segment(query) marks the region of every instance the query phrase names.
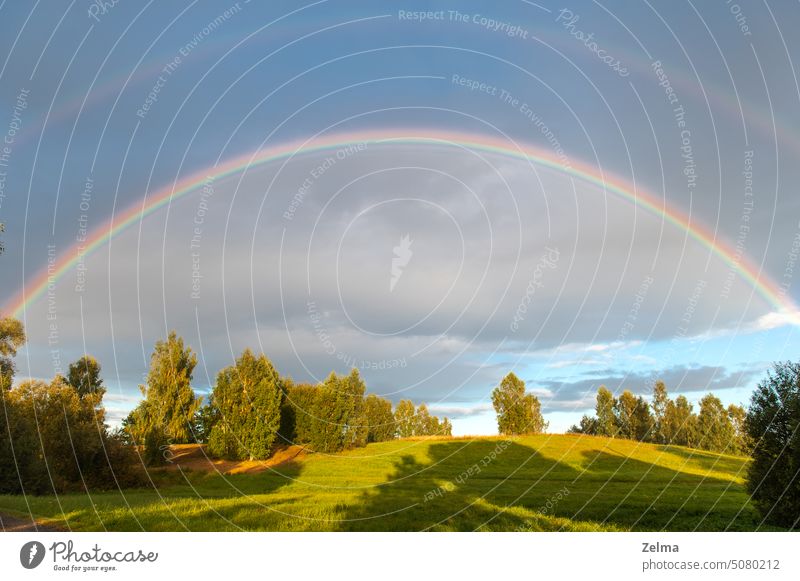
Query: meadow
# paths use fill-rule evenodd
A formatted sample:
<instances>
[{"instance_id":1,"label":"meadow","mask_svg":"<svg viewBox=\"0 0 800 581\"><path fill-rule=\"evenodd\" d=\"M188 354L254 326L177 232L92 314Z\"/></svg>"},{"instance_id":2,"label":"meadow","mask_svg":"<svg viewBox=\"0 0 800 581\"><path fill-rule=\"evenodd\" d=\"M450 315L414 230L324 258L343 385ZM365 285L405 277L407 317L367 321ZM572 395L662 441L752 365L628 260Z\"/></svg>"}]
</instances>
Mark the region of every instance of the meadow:
<instances>
[{"instance_id":1,"label":"meadow","mask_svg":"<svg viewBox=\"0 0 800 581\"><path fill-rule=\"evenodd\" d=\"M305 453L284 454L282 462L197 463L203 449L197 448L190 463L177 456L170 468L149 471L152 488L45 496L0 495L0 513L20 516L32 513L40 522L75 531L422 531L593 531L658 530L683 531L765 530L743 486L748 458L678 447L592 436L543 434L517 437L431 438L393 440L335 454Z\"/></svg>"}]
</instances>

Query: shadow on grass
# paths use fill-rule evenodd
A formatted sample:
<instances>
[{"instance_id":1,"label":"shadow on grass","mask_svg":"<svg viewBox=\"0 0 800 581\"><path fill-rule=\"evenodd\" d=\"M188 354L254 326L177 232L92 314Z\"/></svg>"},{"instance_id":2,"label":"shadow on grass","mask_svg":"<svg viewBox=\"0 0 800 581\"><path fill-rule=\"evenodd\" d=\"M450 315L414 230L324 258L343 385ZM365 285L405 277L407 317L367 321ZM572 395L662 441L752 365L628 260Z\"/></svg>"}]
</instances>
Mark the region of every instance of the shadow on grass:
<instances>
[{"instance_id":1,"label":"shadow on grass","mask_svg":"<svg viewBox=\"0 0 800 581\"><path fill-rule=\"evenodd\" d=\"M512 440L432 442L427 447L428 462L419 462L410 455L401 456L388 482L368 491L343 514L338 526L342 530L407 531L430 530L499 530L503 531L572 530L756 530L758 519L743 486L732 481L686 473L607 452L599 448L582 451L582 470L542 455L532 448Z\"/></svg>"},{"instance_id":2,"label":"shadow on grass","mask_svg":"<svg viewBox=\"0 0 800 581\"><path fill-rule=\"evenodd\" d=\"M576 493L570 499L570 507L575 509L574 517L612 524L635 530L712 531L734 530L751 531L758 527L759 519L742 484L726 479L684 472L632 458L603 451L585 451L583 455L588 469L575 480L574 487ZM705 469L718 471L724 468L709 466Z\"/></svg>"}]
</instances>

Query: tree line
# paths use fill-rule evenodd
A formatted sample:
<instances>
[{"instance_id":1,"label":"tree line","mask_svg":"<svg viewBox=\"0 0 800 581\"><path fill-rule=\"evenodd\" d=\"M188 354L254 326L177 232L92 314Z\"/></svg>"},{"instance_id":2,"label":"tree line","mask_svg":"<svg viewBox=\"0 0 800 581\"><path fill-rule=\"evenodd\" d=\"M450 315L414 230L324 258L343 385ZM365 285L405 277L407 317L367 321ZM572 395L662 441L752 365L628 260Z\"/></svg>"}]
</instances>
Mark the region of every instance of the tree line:
<instances>
[{"instance_id":1,"label":"tree line","mask_svg":"<svg viewBox=\"0 0 800 581\"><path fill-rule=\"evenodd\" d=\"M245 350L233 365L219 371L207 404L195 394L192 383L197 356L173 331L166 340L156 342L145 384L140 387L143 399L115 431L105 424L104 389L99 362L87 355L70 365L66 378L59 375L49 382L30 380L13 385L15 352L26 342L23 327L17 320L0 318L0 436L0 493L41 493L145 484L142 471L135 468L137 464L157 465L165 462L172 444L205 443L210 456L239 460L267 459L278 444L300 444L314 451L330 453L392 439L419 436L451 436L451 421L431 415L425 403L416 406L409 400L401 400L394 409L390 400L366 392L366 386L357 369L344 376L332 373L320 385L298 384L280 375L267 357Z\"/></svg>"},{"instance_id":2,"label":"tree line","mask_svg":"<svg viewBox=\"0 0 800 581\"><path fill-rule=\"evenodd\" d=\"M645 442L677 445L730 454L748 454L752 446L745 424L747 412L742 406L731 404L726 408L718 397L710 392L700 400L698 413L694 413L694 406L682 395L670 400L664 381L656 381L653 388L652 403L626 390L617 398L604 386L600 386L596 396L595 417L583 415L579 424L571 427L568 432L630 439Z\"/></svg>"},{"instance_id":3,"label":"tree line","mask_svg":"<svg viewBox=\"0 0 800 581\"><path fill-rule=\"evenodd\" d=\"M163 452L171 444L191 442L206 443L209 455L230 459L252 460L269 458L278 443L303 445L317 452L336 452L398 437L451 435L452 427L448 419L432 416L424 403L415 408L410 400L401 400L393 411L391 401L372 394L366 395L366 385L356 368L346 375L331 374L319 385L299 384L281 376L266 356L246 349L232 365L220 371L206 405L191 387L197 355L173 331L167 339L156 343L145 385L140 387L144 399L123 422L123 430L130 443L142 448L147 464L163 462Z\"/></svg>"}]
</instances>

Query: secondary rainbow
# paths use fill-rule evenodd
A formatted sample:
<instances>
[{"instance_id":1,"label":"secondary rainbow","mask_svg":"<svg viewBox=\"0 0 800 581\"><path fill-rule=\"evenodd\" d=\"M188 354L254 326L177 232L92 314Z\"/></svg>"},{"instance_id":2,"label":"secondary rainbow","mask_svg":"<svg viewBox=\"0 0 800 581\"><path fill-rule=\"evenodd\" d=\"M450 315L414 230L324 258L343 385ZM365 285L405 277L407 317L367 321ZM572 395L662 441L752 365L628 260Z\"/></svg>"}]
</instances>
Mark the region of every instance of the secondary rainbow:
<instances>
[{"instance_id":1,"label":"secondary rainbow","mask_svg":"<svg viewBox=\"0 0 800 581\"><path fill-rule=\"evenodd\" d=\"M794 302L744 256L738 256L730 245L716 237L696 220L691 219L679 209L639 187L635 188L617 177L599 171L585 164L572 162L567 168L550 152L527 144L515 143L484 135L439 131L400 129L336 134L317 139L286 143L237 157L195 173L155 192L95 229L83 244L75 244L24 286L16 296L8 302L5 311L14 317L21 318L28 307L42 295L50 284L54 284L79 263L81 259L95 251L121 232L173 201L203 187L208 178L220 179L256 166L314 152L338 149L363 143L372 144L397 143L411 145L449 144L478 151L501 154L524 160L563 172L573 177L598 186L625 199L686 232L733 268L771 305L795 324L800 324L800 316Z\"/></svg>"}]
</instances>

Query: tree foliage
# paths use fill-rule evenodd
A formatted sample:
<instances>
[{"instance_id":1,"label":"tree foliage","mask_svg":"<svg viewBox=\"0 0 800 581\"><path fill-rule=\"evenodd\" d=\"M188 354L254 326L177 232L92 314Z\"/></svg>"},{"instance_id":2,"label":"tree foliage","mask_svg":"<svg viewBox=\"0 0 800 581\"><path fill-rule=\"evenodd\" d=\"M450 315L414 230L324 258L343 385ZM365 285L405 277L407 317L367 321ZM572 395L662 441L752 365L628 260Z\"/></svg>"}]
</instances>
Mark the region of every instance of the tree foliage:
<instances>
[{"instance_id":1,"label":"tree foliage","mask_svg":"<svg viewBox=\"0 0 800 581\"><path fill-rule=\"evenodd\" d=\"M146 385L139 387L145 399L133 410L126 423L126 427L130 437L136 444L144 447L144 455L147 462L153 464L161 463L164 459L164 453L170 444L185 443L193 439L192 428L195 416L202 402L200 398L196 397L191 386L193 370L197 363L196 356L189 347L185 347L183 340L173 330L166 341L157 341L151 359Z\"/></svg>"},{"instance_id":2,"label":"tree foliage","mask_svg":"<svg viewBox=\"0 0 800 581\"><path fill-rule=\"evenodd\" d=\"M239 460L265 459L270 456L280 423L281 406L284 394L281 378L271 363L263 354L257 357L248 349L240 356L235 365L220 371L210 399L210 409L208 413L218 417L208 437L208 450L212 455Z\"/></svg>"},{"instance_id":3,"label":"tree foliage","mask_svg":"<svg viewBox=\"0 0 800 581\"><path fill-rule=\"evenodd\" d=\"M665 434L665 416L669 400L666 387L664 382L659 380L655 382L653 392L652 404L653 428L653 441L663 444L667 442Z\"/></svg>"},{"instance_id":4,"label":"tree foliage","mask_svg":"<svg viewBox=\"0 0 800 581\"><path fill-rule=\"evenodd\" d=\"M316 386L308 384L296 384L288 379L284 381L285 396L281 412L281 423L279 431L279 436L282 441L289 444L309 445L312 441L312 437L316 423L314 417L316 399L318 390Z\"/></svg>"},{"instance_id":5,"label":"tree foliage","mask_svg":"<svg viewBox=\"0 0 800 581\"><path fill-rule=\"evenodd\" d=\"M597 393L595 410L597 419L596 430L597 435L603 436L614 437L617 433L615 414L616 400L611 392L604 386L600 386Z\"/></svg>"},{"instance_id":6,"label":"tree foliage","mask_svg":"<svg viewBox=\"0 0 800 581\"><path fill-rule=\"evenodd\" d=\"M397 433L400 438L405 438L415 436L415 423L416 411L413 402L409 400L401 400L395 407L394 417L397 428Z\"/></svg>"},{"instance_id":7,"label":"tree foliage","mask_svg":"<svg viewBox=\"0 0 800 581\"><path fill-rule=\"evenodd\" d=\"M364 410L368 428L367 437L367 443L387 441L393 439L395 436L396 429L391 402L374 394L370 394L365 398Z\"/></svg>"},{"instance_id":8,"label":"tree foliage","mask_svg":"<svg viewBox=\"0 0 800 581\"><path fill-rule=\"evenodd\" d=\"M752 396L745 422L747 433L752 442L752 461L749 467L747 485L753 500L766 522L788 528L797 528L800 520L800 444L800 363L786 362L776 364L763 381L759 383Z\"/></svg>"},{"instance_id":9,"label":"tree foliage","mask_svg":"<svg viewBox=\"0 0 800 581\"><path fill-rule=\"evenodd\" d=\"M697 437L696 446L702 449L732 453L735 451L734 428L727 411L719 398L710 393L701 399L697 423Z\"/></svg>"},{"instance_id":10,"label":"tree foliage","mask_svg":"<svg viewBox=\"0 0 800 581\"><path fill-rule=\"evenodd\" d=\"M41 494L80 490L103 489L118 486L136 486L142 483L141 475L134 469L135 459L130 448L124 446L121 440L109 432L105 423L105 412L102 406L102 393L87 394L82 398L62 377L58 376L51 382L27 381L1 394L3 407L0 417L0 428L4 436L0 442L0 492Z\"/></svg>"},{"instance_id":11,"label":"tree foliage","mask_svg":"<svg viewBox=\"0 0 800 581\"><path fill-rule=\"evenodd\" d=\"M75 362L69 365L67 379L67 383L75 389L80 396L99 393L106 393L101 376L100 378L101 366L93 356L85 355Z\"/></svg>"},{"instance_id":12,"label":"tree foliage","mask_svg":"<svg viewBox=\"0 0 800 581\"><path fill-rule=\"evenodd\" d=\"M498 429L501 434L510 435L531 434L542 433L548 427L541 413L541 404L536 396L525 391L525 383L513 373L509 373L492 392L492 401L497 417Z\"/></svg>"},{"instance_id":13,"label":"tree foliage","mask_svg":"<svg viewBox=\"0 0 800 581\"><path fill-rule=\"evenodd\" d=\"M357 369L354 368L348 376L337 376L333 371L318 389L314 404L314 425L311 441L313 449L320 452L333 452L365 445L368 428L364 414L364 401L365 385Z\"/></svg>"},{"instance_id":14,"label":"tree foliage","mask_svg":"<svg viewBox=\"0 0 800 581\"><path fill-rule=\"evenodd\" d=\"M11 388L15 371L13 359L16 356L17 350L23 346L26 340L24 328L21 322L12 318L0 318L0 390L7 390Z\"/></svg>"}]
</instances>

